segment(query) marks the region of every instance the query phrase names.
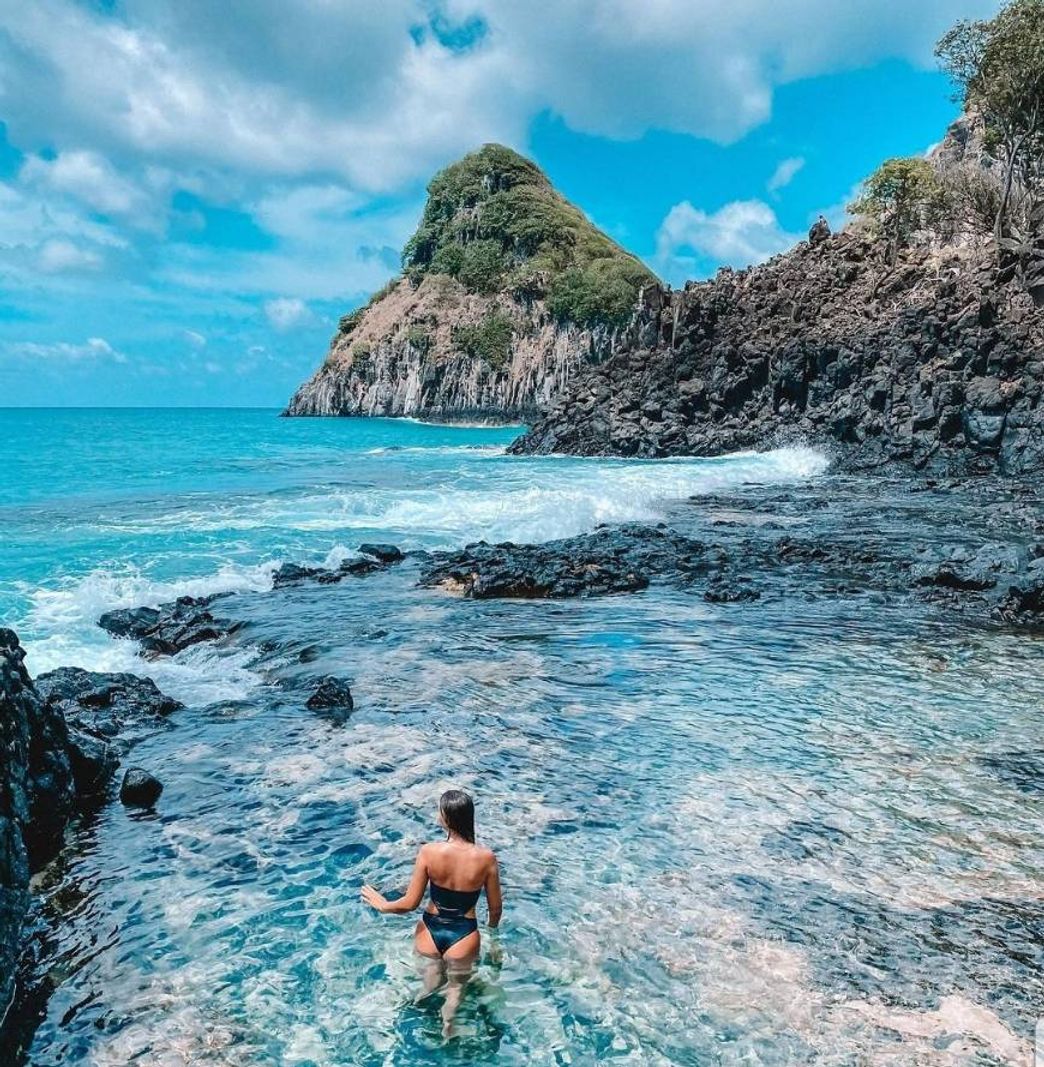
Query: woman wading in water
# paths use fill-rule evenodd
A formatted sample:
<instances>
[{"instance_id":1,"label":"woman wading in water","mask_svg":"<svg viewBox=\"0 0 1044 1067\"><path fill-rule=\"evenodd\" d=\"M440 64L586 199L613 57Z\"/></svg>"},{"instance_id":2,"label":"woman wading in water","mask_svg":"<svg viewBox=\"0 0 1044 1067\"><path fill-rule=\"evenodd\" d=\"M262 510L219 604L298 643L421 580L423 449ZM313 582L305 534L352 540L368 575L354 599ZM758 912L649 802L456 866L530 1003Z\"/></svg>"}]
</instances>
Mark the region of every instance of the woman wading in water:
<instances>
[{"instance_id":1,"label":"woman wading in water","mask_svg":"<svg viewBox=\"0 0 1044 1067\"><path fill-rule=\"evenodd\" d=\"M452 1036L454 1018L462 993L480 949L480 938L475 909L479 897L485 889L489 914L488 925L493 929L499 925L502 912L502 898L497 859L492 851L475 844L473 800L461 790L450 790L441 795L437 820L447 834L447 841L424 844L418 852L409 886L400 899L388 901L374 886L364 885L362 898L378 911L387 914L405 914L413 911L421 904L426 888L430 887L429 903L415 929L414 939L416 951L431 962L426 970L423 996L432 992L445 980L445 1000L442 1010L444 1036Z\"/></svg>"}]
</instances>

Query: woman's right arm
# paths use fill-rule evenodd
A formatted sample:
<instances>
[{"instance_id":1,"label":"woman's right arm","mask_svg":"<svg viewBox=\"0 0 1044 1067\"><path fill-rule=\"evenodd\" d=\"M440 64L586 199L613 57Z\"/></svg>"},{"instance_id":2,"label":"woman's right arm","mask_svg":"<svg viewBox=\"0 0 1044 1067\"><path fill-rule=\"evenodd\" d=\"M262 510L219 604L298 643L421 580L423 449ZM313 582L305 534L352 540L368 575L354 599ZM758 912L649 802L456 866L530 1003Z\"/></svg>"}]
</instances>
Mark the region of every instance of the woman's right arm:
<instances>
[{"instance_id":1,"label":"woman's right arm","mask_svg":"<svg viewBox=\"0 0 1044 1067\"><path fill-rule=\"evenodd\" d=\"M425 850L426 846L422 846L417 855L410 883L405 893L400 898L390 901L372 886L364 885L361 892L363 900L378 911L387 914L404 914L415 910L421 903L428 879Z\"/></svg>"},{"instance_id":2,"label":"woman's right arm","mask_svg":"<svg viewBox=\"0 0 1044 1067\"><path fill-rule=\"evenodd\" d=\"M496 928L501 921L503 906L503 900L497 858L493 856L490 869L487 875L485 886L489 914L488 923L491 928Z\"/></svg>"}]
</instances>

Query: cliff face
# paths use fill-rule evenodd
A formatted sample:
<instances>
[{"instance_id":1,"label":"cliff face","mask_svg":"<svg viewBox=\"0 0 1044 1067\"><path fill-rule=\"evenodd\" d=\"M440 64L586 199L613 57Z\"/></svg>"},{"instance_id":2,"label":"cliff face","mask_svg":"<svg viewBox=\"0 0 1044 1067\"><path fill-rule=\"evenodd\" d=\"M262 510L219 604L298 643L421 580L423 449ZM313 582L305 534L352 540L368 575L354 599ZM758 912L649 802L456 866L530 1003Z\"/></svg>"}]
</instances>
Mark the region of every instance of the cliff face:
<instances>
[{"instance_id":1,"label":"cliff face","mask_svg":"<svg viewBox=\"0 0 1044 1067\"><path fill-rule=\"evenodd\" d=\"M613 330L605 325L585 327L553 320L543 301L522 302L509 292L491 296L473 293L450 275L423 276L417 283L404 279L368 309L349 333L336 336L324 365L295 393L286 410L286 415L419 416L442 419L527 420L546 408L582 366L606 356ZM492 338L484 351L469 342L487 330Z\"/></svg>"},{"instance_id":2,"label":"cliff face","mask_svg":"<svg viewBox=\"0 0 1044 1067\"><path fill-rule=\"evenodd\" d=\"M409 415L448 419L517 419L535 417L582 368L607 356L615 330L627 321L640 288L655 281L649 270L591 225L577 208L561 197L535 165L502 146L488 145L435 176L420 225L403 250L404 273L363 308L344 317L323 366L293 395L286 415Z\"/></svg>"},{"instance_id":3,"label":"cliff face","mask_svg":"<svg viewBox=\"0 0 1044 1067\"><path fill-rule=\"evenodd\" d=\"M1044 314L1018 285L998 283L991 256L973 246L907 250L892 264L880 242L855 230L834 235L815 227L809 241L763 266L740 272L721 271L715 279L673 292L656 287L644 291L639 309L611 358L577 378L544 418L512 447L517 452L654 456L707 455L766 448L794 439L831 446L840 465L854 470L899 465L952 474L997 470L1020 474L1044 466Z\"/></svg>"}]
</instances>

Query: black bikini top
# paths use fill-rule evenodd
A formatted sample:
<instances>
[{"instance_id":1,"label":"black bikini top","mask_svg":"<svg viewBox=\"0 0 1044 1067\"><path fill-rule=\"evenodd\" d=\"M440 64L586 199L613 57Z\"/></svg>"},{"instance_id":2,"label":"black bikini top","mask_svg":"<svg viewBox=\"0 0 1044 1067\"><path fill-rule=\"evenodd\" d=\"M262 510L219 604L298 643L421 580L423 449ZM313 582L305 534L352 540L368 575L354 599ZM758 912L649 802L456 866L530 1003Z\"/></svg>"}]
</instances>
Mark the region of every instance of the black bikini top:
<instances>
[{"instance_id":1,"label":"black bikini top","mask_svg":"<svg viewBox=\"0 0 1044 1067\"><path fill-rule=\"evenodd\" d=\"M481 888L471 891L456 891L439 886L430 880L430 899L439 912L451 916L455 914L462 916L476 905L481 893Z\"/></svg>"}]
</instances>

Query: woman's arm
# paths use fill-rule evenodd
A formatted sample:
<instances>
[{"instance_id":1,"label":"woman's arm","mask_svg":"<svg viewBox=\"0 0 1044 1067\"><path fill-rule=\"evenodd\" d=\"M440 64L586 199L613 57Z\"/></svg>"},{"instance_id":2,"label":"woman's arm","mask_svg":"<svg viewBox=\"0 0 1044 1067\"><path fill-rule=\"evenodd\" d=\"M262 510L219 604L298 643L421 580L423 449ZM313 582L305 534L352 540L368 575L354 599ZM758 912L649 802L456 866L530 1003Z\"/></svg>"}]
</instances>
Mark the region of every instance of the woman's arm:
<instances>
[{"instance_id":1,"label":"woman's arm","mask_svg":"<svg viewBox=\"0 0 1044 1067\"><path fill-rule=\"evenodd\" d=\"M363 900L378 911L385 914L404 914L415 910L422 901L428 878L424 847L422 846L417 855L409 885L405 893L397 900L389 901L371 885L364 885L361 892Z\"/></svg>"},{"instance_id":2,"label":"woman's arm","mask_svg":"<svg viewBox=\"0 0 1044 1067\"><path fill-rule=\"evenodd\" d=\"M488 924L491 928L496 928L501 921L503 906L503 900L499 874L499 867L495 855L492 860L490 869L485 884L485 888L489 913Z\"/></svg>"}]
</instances>

